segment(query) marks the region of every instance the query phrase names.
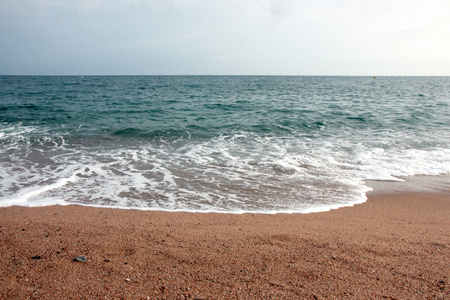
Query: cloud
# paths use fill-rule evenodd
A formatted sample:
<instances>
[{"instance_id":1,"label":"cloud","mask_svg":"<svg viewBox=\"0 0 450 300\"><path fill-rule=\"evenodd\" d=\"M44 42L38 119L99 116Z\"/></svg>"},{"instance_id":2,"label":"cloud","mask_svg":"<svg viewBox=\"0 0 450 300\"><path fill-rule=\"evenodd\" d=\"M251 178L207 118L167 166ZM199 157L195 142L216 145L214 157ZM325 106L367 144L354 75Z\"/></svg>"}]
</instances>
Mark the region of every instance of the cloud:
<instances>
[{"instance_id":1,"label":"cloud","mask_svg":"<svg viewBox=\"0 0 450 300\"><path fill-rule=\"evenodd\" d=\"M29 0L23 1L19 0L16 2L25 2L25 4L28 3L35 6L54 7L59 7L63 5L65 1L61 0Z\"/></svg>"},{"instance_id":2,"label":"cloud","mask_svg":"<svg viewBox=\"0 0 450 300\"><path fill-rule=\"evenodd\" d=\"M213 56L210 58L217 60L224 60L229 59L229 57L224 55L216 55L218 56Z\"/></svg>"},{"instance_id":3,"label":"cloud","mask_svg":"<svg viewBox=\"0 0 450 300\"><path fill-rule=\"evenodd\" d=\"M296 14L297 12L297 8L296 1L292 0L270 0L269 3L269 10L271 14L275 17L283 17Z\"/></svg>"},{"instance_id":4,"label":"cloud","mask_svg":"<svg viewBox=\"0 0 450 300\"><path fill-rule=\"evenodd\" d=\"M54 70L61 72L61 61L66 65L67 72L82 64L98 68L101 74L107 65L110 71L132 73L132 70L157 70L167 73L190 73L194 65L196 72L247 74L263 73L268 74L353 74L372 73L375 68L383 68L393 73L401 71L401 66L396 67L392 62L399 61L409 65L424 68L427 61L445 73L444 66L450 59L444 50L450 48L450 2L442 0L400 0L396 1L378 0L244 0L78 0L0 0L0 70L13 70L17 68L35 70L44 66L50 74Z\"/></svg>"}]
</instances>

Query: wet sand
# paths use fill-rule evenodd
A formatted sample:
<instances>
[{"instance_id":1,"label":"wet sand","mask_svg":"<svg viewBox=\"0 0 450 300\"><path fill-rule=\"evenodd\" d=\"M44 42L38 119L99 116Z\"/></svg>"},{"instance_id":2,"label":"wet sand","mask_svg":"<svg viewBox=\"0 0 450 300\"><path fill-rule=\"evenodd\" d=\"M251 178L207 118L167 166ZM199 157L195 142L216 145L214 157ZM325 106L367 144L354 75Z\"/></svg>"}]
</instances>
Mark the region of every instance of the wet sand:
<instances>
[{"instance_id":1,"label":"wet sand","mask_svg":"<svg viewBox=\"0 0 450 300\"><path fill-rule=\"evenodd\" d=\"M392 194L371 194L367 203L328 212L308 214L244 215L152 212L93 208L76 206L55 206L39 208L10 207L0 209L0 299L292 299L449 299L450 289L450 194L414 193L397 192ZM77 256L85 256L86 262L73 261Z\"/></svg>"}]
</instances>

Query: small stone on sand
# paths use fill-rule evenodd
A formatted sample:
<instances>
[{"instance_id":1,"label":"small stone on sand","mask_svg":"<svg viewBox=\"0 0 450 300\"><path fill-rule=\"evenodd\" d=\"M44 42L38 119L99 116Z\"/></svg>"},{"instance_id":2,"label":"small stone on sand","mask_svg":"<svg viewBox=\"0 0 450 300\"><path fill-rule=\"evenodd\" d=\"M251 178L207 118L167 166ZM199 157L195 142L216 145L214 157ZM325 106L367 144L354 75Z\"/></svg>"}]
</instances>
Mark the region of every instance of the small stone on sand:
<instances>
[{"instance_id":1,"label":"small stone on sand","mask_svg":"<svg viewBox=\"0 0 450 300\"><path fill-rule=\"evenodd\" d=\"M74 261L79 262L86 262L86 258L83 256L78 256L80 257L76 257L74 260Z\"/></svg>"}]
</instances>

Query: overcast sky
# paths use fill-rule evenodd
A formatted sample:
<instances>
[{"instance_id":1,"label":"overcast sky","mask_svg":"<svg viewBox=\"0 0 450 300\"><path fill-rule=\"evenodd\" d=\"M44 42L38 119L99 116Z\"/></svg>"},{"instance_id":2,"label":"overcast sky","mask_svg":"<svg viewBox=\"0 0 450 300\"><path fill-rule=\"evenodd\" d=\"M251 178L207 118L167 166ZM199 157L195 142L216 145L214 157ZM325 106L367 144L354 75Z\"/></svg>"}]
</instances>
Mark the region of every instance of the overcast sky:
<instances>
[{"instance_id":1,"label":"overcast sky","mask_svg":"<svg viewBox=\"0 0 450 300\"><path fill-rule=\"evenodd\" d=\"M128 75L165 74L289 75L450 75L450 0L444 0L121 0L0 0L0 74L15 75Z\"/></svg>"}]
</instances>

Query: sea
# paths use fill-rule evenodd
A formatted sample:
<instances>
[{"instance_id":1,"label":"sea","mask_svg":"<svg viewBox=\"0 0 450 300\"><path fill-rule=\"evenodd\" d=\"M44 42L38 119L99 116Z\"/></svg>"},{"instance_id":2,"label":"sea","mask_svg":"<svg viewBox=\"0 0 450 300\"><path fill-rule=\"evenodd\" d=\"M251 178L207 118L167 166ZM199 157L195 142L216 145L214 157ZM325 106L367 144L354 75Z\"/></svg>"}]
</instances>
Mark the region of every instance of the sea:
<instances>
[{"instance_id":1,"label":"sea","mask_svg":"<svg viewBox=\"0 0 450 300\"><path fill-rule=\"evenodd\" d=\"M0 76L0 206L39 206L72 204L101 207L165 211L240 213L305 213L323 211L365 202L368 190L367 180L388 181L402 181L406 176L450 174L450 77L240 76Z\"/></svg>"}]
</instances>

